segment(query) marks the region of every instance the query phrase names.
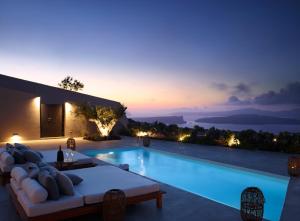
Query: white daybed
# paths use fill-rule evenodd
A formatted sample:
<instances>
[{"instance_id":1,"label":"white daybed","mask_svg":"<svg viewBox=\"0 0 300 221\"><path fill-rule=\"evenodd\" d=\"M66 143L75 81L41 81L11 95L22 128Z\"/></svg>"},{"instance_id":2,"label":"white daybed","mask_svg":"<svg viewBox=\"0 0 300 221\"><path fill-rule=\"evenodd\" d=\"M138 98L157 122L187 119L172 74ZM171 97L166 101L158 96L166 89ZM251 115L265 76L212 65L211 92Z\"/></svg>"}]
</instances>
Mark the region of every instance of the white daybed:
<instances>
[{"instance_id":1,"label":"white daybed","mask_svg":"<svg viewBox=\"0 0 300 221\"><path fill-rule=\"evenodd\" d=\"M43 155L42 162L49 163L51 163L56 162L57 156L57 150L40 150L39 152ZM10 171L16 166L20 166L20 164L9 163L9 164L3 161L2 162L2 157L0 157L0 172L4 175L9 176ZM74 160L88 159L89 157L76 151L72 151L74 152ZM63 150L65 159L67 158L66 154L66 150ZM1 152L5 149L1 147L0 152Z\"/></svg>"},{"instance_id":2,"label":"white daybed","mask_svg":"<svg viewBox=\"0 0 300 221\"><path fill-rule=\"evenodd\" d=\"M15 185L15 181L11 180L11 183L7 185L9 192L18 212L23 220L39 221L54 220L60 220L87 214L94 213L100 213L102 204L103 197L106 191L113 189L120 189L125 192L127 205L134 204L149 200L155 199L158 208L162 208L162 195L164 192L160 191L160 187L158 183L138 175L123 170L113 166L108 165L68 171L66 173L73 173L84 179L79 185L74 186L75 194L74 196L65 196L56 201L52 201L48 200L41 203L32 203L20 186Z\"/></svg>"}]
</instances>

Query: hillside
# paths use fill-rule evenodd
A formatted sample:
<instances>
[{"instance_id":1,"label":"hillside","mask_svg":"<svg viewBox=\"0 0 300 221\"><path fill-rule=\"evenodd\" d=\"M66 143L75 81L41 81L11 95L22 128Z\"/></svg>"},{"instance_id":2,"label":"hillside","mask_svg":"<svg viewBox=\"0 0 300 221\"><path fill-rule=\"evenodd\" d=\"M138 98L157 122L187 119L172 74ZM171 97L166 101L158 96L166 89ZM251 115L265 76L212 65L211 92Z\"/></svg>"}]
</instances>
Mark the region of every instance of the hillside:
<instances>
[{"instance_id":1,"label":"hillside","mask_svg":"<svg viewBox=\"0 0 300 221\"><path fill-rule=\"evenodd\" d=\"M226 111L222 111L212 112L214 111L208 112L203 111L193 112L182 112L172 113L175 115L203 117L224 117L238 115L258 115L276 117L283 118L287 118L300 119L300 109L294 109L283 111L273 111L263 110L252 108L249 108L245 109L241 109Z\"/></svg>"},{"instance_id":2,"label":"hillside","mask_svg":"<svg viewBox=\"0 0 300 221\"><path fill-rule=\"evenodd\" d=\"M182 124L186 123L183 118L182 116L162 116L158 117L144 117L132 118L133 120L141 122L153 123L157 121L158 122L164 123L167 124Z\"/></svg>"}]
</instances>

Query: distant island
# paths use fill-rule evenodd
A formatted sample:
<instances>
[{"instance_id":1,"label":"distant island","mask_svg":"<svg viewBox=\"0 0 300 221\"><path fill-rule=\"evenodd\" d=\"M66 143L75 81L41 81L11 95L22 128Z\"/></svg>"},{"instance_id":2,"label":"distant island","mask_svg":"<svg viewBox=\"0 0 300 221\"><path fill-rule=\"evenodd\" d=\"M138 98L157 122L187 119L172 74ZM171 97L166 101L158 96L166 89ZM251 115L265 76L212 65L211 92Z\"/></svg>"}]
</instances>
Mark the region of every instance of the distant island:
<instances>
[{"instance_id":1,"label":"distant island","mask_svg":"<svg viewBox=\"0 0 300 221\"><path fill-rule=\"evenodd\" d=\"M282 111L273 111L263 110L252 108L249 108L245 109L241 109L225 111L208 111L184 112L180 112L170 113L170 115L192 116L199 117L225 117L237 115L252 115L269 116L274 117L285 118L300 119L300 108Z\"/></svg>"},{"instance_id":2,"label":"distant island","mask_svg":"<svg viewBox=\"0 0 300 221\"><path fill-rule=\"evenodd\" d=\"M268 116L261 115L247 114L239 114L241 115L236 115L220 117L212 117L200 118L195 121L198 122L206 123L225 124L236 124L253 125L274 124L283 124L296 125L300 125L300 120L298 119L287 118Z\"/></svg>"},{"instance_id":3,"label":"distant island","mask_svg":"<svg viewBox=\"0 0 300 221\"><path fill-rule=\"evenodd\" d=\"M157 117L144 117L132 118L133 120L141 122L145 122L150 123L159 122L167 124L183 124L187 122L185 120L184 122L183 116L161 116Z\"/></svg>"}]
</instances>

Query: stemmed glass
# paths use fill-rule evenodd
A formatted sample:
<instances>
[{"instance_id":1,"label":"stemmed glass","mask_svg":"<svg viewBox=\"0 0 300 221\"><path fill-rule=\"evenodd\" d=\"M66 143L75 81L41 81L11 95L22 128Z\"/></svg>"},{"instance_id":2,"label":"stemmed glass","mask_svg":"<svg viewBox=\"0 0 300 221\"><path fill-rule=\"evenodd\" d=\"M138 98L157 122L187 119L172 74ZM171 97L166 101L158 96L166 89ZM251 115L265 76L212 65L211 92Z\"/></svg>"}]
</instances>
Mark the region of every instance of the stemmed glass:
<instances>
[{"instance_id":1,"label":"stemmed glass","mask_svg":"<svg viewBox=\"0 0 300 221\"><path fill-rule=\"evenodd\" d=\"M70 158L72 159L70 159L72 163L74 160L74 153L71 149L70 153L71 157Z\"/></svg>"},{"instance_id":2,"label":"stemmed glass","mask_svg":"<svg viewBox=\"0 0 300 221\"><path fill-rule=\"evenodd\" d=\"M69 162L69 150L68 150L65 152L66 156L65 162Z\"/></svg>"}]
</instances>

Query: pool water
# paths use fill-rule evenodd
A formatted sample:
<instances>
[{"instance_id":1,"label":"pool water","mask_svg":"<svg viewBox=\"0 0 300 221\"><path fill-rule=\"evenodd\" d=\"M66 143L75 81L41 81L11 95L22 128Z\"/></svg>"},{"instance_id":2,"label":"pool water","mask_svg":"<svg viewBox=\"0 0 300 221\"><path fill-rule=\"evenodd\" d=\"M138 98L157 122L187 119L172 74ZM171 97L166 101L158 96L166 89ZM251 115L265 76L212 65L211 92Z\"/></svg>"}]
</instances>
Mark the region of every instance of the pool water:
<instances>
[{"instance_id":1,"label":"pool water","mask_svg":"<svg viewBox=\"0 0 300 221\"><path fill-rule=\"evenodd\" d=\"M240 196L242 191L247 187L254 186L262 190L265 197L265 207L264 218L268 220L275 221L279 220L285 200L289 179L288 177L280 176L242 168L210 161L192 158L176 154L169 153L148 148L136 147L123 148L114 148L98 150L86 150L82 152L89 156L114 164L128 164L131 171L184 190L240 210Z\"/></svg>"}]
</instances>

